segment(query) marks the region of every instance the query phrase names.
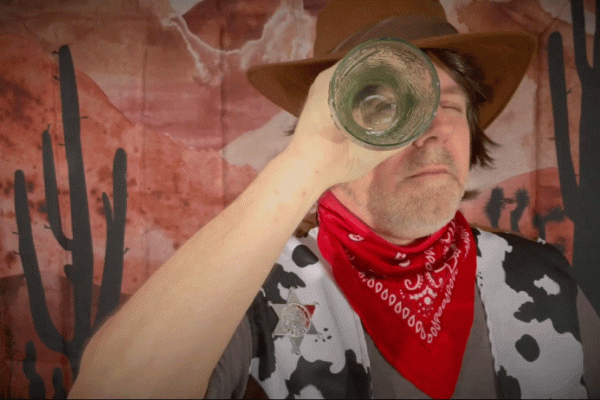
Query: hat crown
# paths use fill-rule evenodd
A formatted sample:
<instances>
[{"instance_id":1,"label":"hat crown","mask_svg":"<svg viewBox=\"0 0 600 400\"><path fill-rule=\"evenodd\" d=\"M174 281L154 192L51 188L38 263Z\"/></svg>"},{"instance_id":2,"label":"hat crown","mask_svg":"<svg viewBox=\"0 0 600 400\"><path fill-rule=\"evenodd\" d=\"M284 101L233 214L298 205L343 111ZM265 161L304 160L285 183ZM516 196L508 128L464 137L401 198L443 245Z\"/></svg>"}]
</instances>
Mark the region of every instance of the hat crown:
<instances>
[{"instance_id":1,"label":"hat crown","mask_svg":"<svg viewBox=\"0 0 600 400\"><path fill-rule=\"evenodd\" d=\"M419 48L447 49L476 59L483 72L485 83L493 88L494 95L480 106L480 121L482 128L486 128L504 108L517 88L536 53L536 37L524 32L459 33L448 21L444 9L438 0L332 0L322 10L317 19L315 45L310 59L254 66L248 70L248 80L264 95L293 115L299 116L311 85L320 72L332 66L354 47L370 39L383 38L394 38L407 41Z\"/></svg>"},{"instance_id":2,"label":"hat crown","mask_svg":"<svg viewBox=\"0 0 600 400\"><path fill-rule=\"evenodd\" d=\"M423 28L419 33L414 31L433 24L438 25L449 25L443 8L438 0L333 0L319 12L316 27L316 35L314 47L314 56L318 57L342 50L346 50L358 44L352 41L352 46L346 46L345 42L354 36L359 35L369 28L385 20L392 18L403 22L397 23L395 28L399 35L399 39L407 39L420 38L434 35L430 29ZM403 25L406 25L407 36L403 37ZM411 20L418 20L418 24L413 24Z\"/></svg>"}]
</instances>

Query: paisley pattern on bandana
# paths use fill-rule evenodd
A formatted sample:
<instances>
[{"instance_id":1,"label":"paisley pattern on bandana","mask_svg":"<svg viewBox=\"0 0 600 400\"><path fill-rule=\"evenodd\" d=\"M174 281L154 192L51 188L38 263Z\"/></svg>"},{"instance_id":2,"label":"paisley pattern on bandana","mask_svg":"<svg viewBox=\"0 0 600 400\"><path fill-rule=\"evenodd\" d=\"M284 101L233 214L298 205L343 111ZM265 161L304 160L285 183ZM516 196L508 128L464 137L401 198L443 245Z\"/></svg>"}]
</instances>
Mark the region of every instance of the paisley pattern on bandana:
<instances>
[{"instance_id":1,"label":"paisley pattern on bandana","mask_svg":"<svg viewBox=\"0 0 600 400\"><path fill-rule=\"evenodd\" d=\"M427 346L431 345L442 329L441 319L446 307L451 301L453 291L459 269L459 262L463 261L471 246L469 230L453 221L448 224L446 232L432 247L417 255L398 251L390 264L399 266L403 273L416 269L420 271L411 276L400 276L396 279L389 277L379 277L375 274L367 271L356 270L361 282L367 286L384 304L404 321ZM421 271L424 264L425 271Z\"/></svg>"},{"instance_id":2,"label":"paisley pattern on bandana","mask_svg":"<svg viewBox=\"0 0 600 400\"><path fill-rule=\"evenodd\" d=\"M370 228L343 206L331 192L326 192L320 200L318 209L319 225L318 245L324 257L330 263L334 279L358 315L384 357L406 378L431 397L449 397L453 392L462 363L462 358L473 320L476 253L471 230L460 212L441 230L408 246L393 245L375 234Z\"/></svg>"}]
</instances>

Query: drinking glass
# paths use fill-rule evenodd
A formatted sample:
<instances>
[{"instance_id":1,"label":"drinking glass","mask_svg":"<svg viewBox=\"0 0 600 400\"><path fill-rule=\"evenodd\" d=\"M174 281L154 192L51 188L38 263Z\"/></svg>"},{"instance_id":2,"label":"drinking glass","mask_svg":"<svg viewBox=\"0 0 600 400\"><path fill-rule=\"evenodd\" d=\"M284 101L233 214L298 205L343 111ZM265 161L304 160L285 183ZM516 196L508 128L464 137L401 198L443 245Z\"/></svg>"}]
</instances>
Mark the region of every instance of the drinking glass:
<instances>
[{"instance_id":1,"label":"drinking glass","mask_svg":"<svg viewBox=\"0 0 600 400\"><path fill-rule=\"evenodd\" d=\"M329 104L332 116L338 127L348 132L359 144L376 149L391 149L403 146L416 139L428 129L438 108L440 93L439 80L432 62L426 54L411 44L398 39L374 39L361 44L349 52L341 61L335 71L329 86Z\"/></svg>"}]
</instances>

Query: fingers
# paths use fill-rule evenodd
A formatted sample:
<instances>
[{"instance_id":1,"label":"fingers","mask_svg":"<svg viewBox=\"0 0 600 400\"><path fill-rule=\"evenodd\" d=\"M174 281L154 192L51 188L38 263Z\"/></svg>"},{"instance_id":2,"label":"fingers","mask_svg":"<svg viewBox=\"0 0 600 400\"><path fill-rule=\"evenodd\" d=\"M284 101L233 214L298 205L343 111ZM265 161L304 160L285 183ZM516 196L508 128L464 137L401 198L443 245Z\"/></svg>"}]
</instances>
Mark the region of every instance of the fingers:
<instances>
[{"instance_id":1,"label":"fingers","mask_svg":"<svg viewBox=\"0 0 600 400\"><path fill-rule=\"evenodd\" d=\"M337 126L331 113L329 105L329 89L331 80L337 68L336 64L318 74L309 91L305 104L299 118L294 137L290 146L295 152L313 163L323 171L324 178L335 184L349 181L364 175L389 157L400 152L403 148L387 150L368 148L354 140L349 133Z\"/></svg>"},{"instance_id":2,"label":"fingers","mask_svg":"<svg viewBox=\"0 0 600 400\"><path fill-rule=\"evenodd\" d=\"M318 115L325 120L330 117L329 104L328 100L329 98L329 85L337 66L337 62L335 65L319 73L315 80L310 87L302 114L307 113L313 115Z\"/></svg>"}]
</instances>

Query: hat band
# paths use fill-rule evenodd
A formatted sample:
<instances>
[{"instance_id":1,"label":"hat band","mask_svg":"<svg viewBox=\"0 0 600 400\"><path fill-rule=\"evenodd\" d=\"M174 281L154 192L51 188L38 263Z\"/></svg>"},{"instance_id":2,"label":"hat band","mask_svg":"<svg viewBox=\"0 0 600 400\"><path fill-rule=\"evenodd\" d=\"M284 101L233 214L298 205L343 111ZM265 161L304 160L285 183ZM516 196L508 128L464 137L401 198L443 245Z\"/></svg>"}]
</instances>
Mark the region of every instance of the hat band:
<instances>
[{"instance_id":1,"label":"hat band","mask_svg":"<svg viewBox=\"0 0 600 400\"><path fill-rule=\"evenodd\" d=\"M370 39L385 38L395 38L404 40L409 42L419 39L450 34L457 34L458 32L453 26L444 19L431 18L431 16L413 15L407 15L400 17L392 17L382 21L372 26L360 30L344 40L328 53L333 54L339 52L347 51Z\"/></svg>"}]
</instances>

